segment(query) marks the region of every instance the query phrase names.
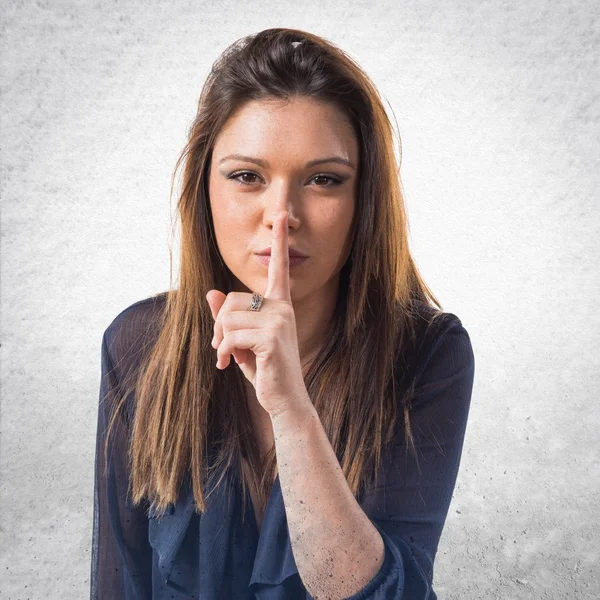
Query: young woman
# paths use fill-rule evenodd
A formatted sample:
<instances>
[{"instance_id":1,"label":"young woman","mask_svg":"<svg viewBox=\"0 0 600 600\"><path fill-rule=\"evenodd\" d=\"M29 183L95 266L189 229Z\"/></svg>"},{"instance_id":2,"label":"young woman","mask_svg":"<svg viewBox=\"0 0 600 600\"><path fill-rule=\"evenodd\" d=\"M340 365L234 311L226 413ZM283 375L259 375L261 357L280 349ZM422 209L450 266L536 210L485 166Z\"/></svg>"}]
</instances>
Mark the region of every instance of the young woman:
<instances>
[{"instance_id":1,"label":"young woman","mask_svg":"<svg viewBox=\"0 0 600 600\"><path fill-rule=\"evenodd\" d=\"M436 599L432 585L434 560L457 477L474 379L474 357L468 333L456 315L445 312L421 278L408 248L408 228L391 127L377 91L365 73L342 51L318 36L292 29L269 29L233 44L215 64L203 90L182 160L186 166L177 210L181 220L181 268L178 288L138 301L118 314L103 334L97 439L91 594L92 600L262 598Z\"/></svg>"}]
</instances>

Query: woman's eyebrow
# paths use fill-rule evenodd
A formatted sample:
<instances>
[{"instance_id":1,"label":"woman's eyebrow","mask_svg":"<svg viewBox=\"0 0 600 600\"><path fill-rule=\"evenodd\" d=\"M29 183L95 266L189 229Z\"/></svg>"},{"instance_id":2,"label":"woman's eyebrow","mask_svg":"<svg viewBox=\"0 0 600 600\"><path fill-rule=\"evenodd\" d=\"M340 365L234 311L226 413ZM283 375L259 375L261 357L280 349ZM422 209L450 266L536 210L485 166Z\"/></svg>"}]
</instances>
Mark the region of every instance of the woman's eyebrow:
<instances>
[{"instance_id":1,"label":"woman's eyebrow","mask_svg":"<svg viewBox=\"0 0 600 600\"><path fill-rule=\"evenodd\" d=\"M308 168L320 164L333 162L345 165L355 170L355 166L348 160L339 156L335 156L326 158L313 160L306 163L305 168ZM269 166L268 162L258 158L255 158L239 154L231 154L220 159L219 165L227 160L232 159L255 163L256 164L264 168L268 168Z\"/></svg>"}]
</instances>

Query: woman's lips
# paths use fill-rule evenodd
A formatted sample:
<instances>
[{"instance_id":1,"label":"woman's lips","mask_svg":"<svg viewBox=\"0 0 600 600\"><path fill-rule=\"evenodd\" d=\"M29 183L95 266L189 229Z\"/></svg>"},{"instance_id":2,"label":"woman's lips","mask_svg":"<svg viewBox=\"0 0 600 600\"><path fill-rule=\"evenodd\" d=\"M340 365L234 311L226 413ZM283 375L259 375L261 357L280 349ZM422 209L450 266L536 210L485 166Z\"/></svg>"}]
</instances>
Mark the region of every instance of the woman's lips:
<instances>
[{"instance_id":1,"label":"woman's lips","mask_svg":"<svg viewBox=\"0 0 600 600\"><path fill-rule=\"evenodd\" d=\"M289 265L290 269L298 266L305 262L309 257L299 257L289 256ZM259 255L257 254L255 255L259 262L263 264L268 266L272 257L268 255Z\"/></svg>"}]
</instances>

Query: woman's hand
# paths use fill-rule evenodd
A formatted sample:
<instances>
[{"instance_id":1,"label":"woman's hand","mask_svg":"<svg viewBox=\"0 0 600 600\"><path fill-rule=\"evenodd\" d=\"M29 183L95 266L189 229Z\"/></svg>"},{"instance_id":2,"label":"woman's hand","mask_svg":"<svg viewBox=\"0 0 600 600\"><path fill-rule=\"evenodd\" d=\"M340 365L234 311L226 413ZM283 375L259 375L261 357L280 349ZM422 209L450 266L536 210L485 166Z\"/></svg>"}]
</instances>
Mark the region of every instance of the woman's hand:
<instances>
[{"instance_id":1,"label":"woman's hand","mask_svg":"<svg viewBox=\"0 0 600 600\"><path fill-rule=\"evenodd\" d=\"M290 293L288 235L288 216L286 212L274 222L271 255L268 269L268 283L260 311L249 311L252 293L232 292L226 295L217 290L210 290L206 297L215 320L214 329L213 347L217 349L217 368L226 368L230 363L231 353L245 376L255 388L257 399L264 409L272 416L293 408L304 408L310 401L303 378L298 345L295 317Z\"/></svg>"}]
</instances>

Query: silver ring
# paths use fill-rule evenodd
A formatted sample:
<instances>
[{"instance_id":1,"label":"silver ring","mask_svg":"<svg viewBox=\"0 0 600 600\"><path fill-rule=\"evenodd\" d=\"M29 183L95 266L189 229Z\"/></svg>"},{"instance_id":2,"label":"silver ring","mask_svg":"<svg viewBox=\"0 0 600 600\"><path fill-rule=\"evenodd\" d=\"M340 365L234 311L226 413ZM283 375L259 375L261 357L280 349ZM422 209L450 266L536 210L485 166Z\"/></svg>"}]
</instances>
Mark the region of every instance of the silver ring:
<instances>
[{"instance_id":1,"label":"silver ring","mask_svg":"<svg viewBox=\"0 0 600 600\"><path fill-rule=\"evenodd\" d=\"M251 302L249 310L254 311L259 311L261 307L263 299L263 296L257 293L253 293Z\"/></svg>"}]
</instances>

